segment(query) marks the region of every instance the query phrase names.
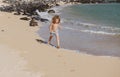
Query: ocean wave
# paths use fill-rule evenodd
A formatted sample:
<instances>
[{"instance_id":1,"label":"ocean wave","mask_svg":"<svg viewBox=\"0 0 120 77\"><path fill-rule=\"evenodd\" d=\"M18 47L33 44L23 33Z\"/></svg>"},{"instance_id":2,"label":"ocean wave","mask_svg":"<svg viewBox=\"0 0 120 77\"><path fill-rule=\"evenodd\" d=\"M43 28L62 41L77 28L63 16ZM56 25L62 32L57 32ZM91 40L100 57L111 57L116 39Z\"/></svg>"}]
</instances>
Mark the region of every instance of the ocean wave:
<instances>
[{"instance_id":1,"label":"ocean wave","mask_svg":"<svg viewBox=\"0 0 120 77\"><path fill-rule=\"evenodd\" d=\"M46 19L51 20L52 16L49 14L47 13L49 12L40 12L40 14L41 18L45 18Z\"/></svg>"},{"instance_id":2,"label":"ocean wave","mask_svg":"<svg viewBox=\"0 0 120 77\"><path fill-rule=\"evenodd\" d=\"M117 27L107 26L99 24L94 24L85 22L81 22L79 19L78 21L74 20L73 19L68 21L64 19L65 22L68 22L73 24L77 26L92 27L95 28L103 29L116 30L120 30L120 28Z\"/></svg>"},{"instance_id":3,"label":"ocean wave","mask_svg":"<svg viewBox=\"0 0 120 77\"><path fill-rule=\"evenodd\" d=\"M120 28L107 26L98 25L92 24L86 23L88 24L85 23L81 23L83 24L79 26L84 26L89 28L98 30L110 32L120 33Z\"/></svg>"},{"instance_id":4,"label":"ocean wave","mask_svg":"<svg viewBox=\"0 0 120 77\"><path fill-rule=\"evenodd\" d=\"M57 6L52 8L51 9L55 10L56 14L60 15L61 13L60 12L63 8L64 7Z\"/></svg>"},{"instance_id":5,"label":"ocean wave","mask_svg":"<svg viewBox=\"0 0 120 77\"><path fill-rule=\"evenodd\" d=\"M110 33L102 31L98 31L88 30L81 30L81 32L86 32L90 33L99 34L112 35L120 35L120 33Z\"/></svg>"},{"instance_id":6,"label":"ocean wave","mask_svg":"<svg viewBox=\"0 0 120 77\"><path fill-rule=\"evenodd\" d=\"M98 24L94 24L82 22L80 21L73 20L69 19L71 20L65 19L63 19L63 24L64 22L63 27L65 25L69 25L69 27L66 27L67 29L79 31L82 30L82 32L96 33L101 34L106 34L113 35L120 34L120 28L116 27L106 26ZM83 30L84 30L84 31L83 32Z\"/></svg>"},{"instance_id":7,"label":"ocean wave","mask_svg":"<svg viewBox=\"0 0 120 77\"><path fill-rule=\"evenodd\" d=\"M68 27L64 27L64 29L66 29L76 31L84 32L93 34L97 34L110 35L120 35L120 33L113 33L102 31L89 30L81 30Z\"/></svg>"},{"instance_id":8,"label":"ocean wave","mask_svg":"<svg viewBox=\"0 0 120 77\"><path fill-rule=\"evenodd\" d=\"M109 29L114 30L119 30L120 32L120 28L107 26L101 26L101 28Z\"/></svg>"},{"instance_id":9,"label":"ocean wave","mask_svg":"<svg viewBox=\"0 0 120 77\"><path fill-rule=\"evenodd\" d=\"M48 9L48 10L52 9L56 11L55 15L56 14L60 15L61 14L61 10L62 10L66 7L71 6L73 5L67 4L64 5L56 6L52 8Z\"/></svg>"}]
</instances>

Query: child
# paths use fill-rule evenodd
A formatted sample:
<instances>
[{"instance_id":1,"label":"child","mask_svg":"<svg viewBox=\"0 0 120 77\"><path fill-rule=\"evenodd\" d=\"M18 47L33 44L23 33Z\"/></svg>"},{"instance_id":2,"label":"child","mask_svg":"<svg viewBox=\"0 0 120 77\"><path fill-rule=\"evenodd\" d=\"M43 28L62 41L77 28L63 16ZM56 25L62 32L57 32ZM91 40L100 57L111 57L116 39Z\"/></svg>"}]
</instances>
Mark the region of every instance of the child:
<instances>
[{"instance_id":1,"label":"child","mask_svg":"<svg viewBox=\"0 0 120 77\"><path fill-rule=\"evenodd\" d=\"M59 22L60 24L60 19L59 15L55 15L52 19L52 21L49 28L50 32L50 36L48 42L48 44L50 44L53 37L54 35L56 38L57 44L57 48L60 48L60 42L58 30L60 27Z\"/></svg>"}]
</instances>

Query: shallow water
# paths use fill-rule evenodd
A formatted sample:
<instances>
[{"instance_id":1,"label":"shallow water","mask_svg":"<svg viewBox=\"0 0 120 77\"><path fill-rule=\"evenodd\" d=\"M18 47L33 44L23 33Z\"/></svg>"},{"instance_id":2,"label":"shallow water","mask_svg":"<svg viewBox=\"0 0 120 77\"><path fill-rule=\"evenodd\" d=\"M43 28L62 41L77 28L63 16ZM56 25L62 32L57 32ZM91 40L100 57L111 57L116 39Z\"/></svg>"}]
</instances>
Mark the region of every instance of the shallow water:
<instances>
[{"instance_id":1,"label":"shallow water","mask_svg":"<svg viewBox=\"0 0 120 77\"><path fill-rule=\"evenodd\" d=\"M109 6L113 7L113 5L115 5L115 7L114 8L120 5L119 4L105 4L95 5L91 4L89 5L87 4L83 5L76 5L65 7L61 10L59 10L62 22L61 24L62 26L62 30L60 30L60 35L61 47L67 49L76 50L80 52L81 53L85 53L93 55L104 56L115 56L120 57L120 31L119 24L120 22L116 21L116 19L120 19L113 16L113 18L112 16L110 21L109 17L107 19L107 16L108 14L106 12L106 15L105 14L104 12L98 11L97 7L98 8L102 10L102 11L105 9L109 10L111 9L107 7ZM38 32L41 37L47 41L49 36L49 32L48 27L49 27L49 23L45 23L44 26ZM56 45L56 39L54 38L52 42L52 44ZM106 17L104 17L102 20L102 16L99 16L100 14ZM98 16L94 14L96 13L99 13ZM113 23L111 21L115 22L114 26L113 27ZM101 17L102 21L98 18ZM115 11L115 9L112 10ZM91 12L91 13L88 12L92 11ZM120 8L116 9L117 10ZM114 13L109 13L112 14ZM94 15L95 15L95 16L91 16ZM107 12L109 12L107 11L105 10ZM104 5L104 8L103 7ZM93 11L94 10L96 11ZM119 16L119 13L118 14ZM107 23L108 22L110 23Z\"/></svg>"}]
</instances>

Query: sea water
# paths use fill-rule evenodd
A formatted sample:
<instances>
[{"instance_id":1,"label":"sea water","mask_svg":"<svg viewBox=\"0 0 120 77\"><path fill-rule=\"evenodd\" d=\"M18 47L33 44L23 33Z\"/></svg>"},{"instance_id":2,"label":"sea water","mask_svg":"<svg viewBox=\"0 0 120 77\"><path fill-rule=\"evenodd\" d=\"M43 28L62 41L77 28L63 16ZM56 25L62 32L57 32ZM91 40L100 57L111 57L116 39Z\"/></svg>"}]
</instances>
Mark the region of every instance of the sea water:
<instances>
[{"instance_id":1,"label":"sea water","mask_svg":"<svg viewBox=\"0 0 120 77\"><path fill-rule=\"evenodd\" d=\"M111 33L115 34L115 33L117 34L118 33L119 35L120 31L120 4L114 3L112 4L83 4L70 6L63 9L63 11L62 15L66 20L67 22L68 20L68 24L71 20L71 24L73 24L77 26L83 25L82 28L86 27L85 28L84 30L88 32L101 33L99 32L104 33L108 33L109 35L109 33L113 34ZM89 28L86 28L87 27Z\"/></svg>"},{"instance_id":2,"label":"sea water","mask_svg":"<svg viewBox=\"0 0 120 77\"><path fill-rule=\"evenodd\" d=\"M120 57L120 4L114 3L110 4L81 4L73 5L65 7L59 7L55 8L55 9L59 15L60 15L61 19L62 30L59 31L60 35L60 39L61 47L67 49L76 50L82 53L85 53L93 55L106 56L115 56ZM47 41L49 37L49 33L48 26L49 28L49 23L45 23L44 26L38 32L42 38L46 40ZM56 45L56 39L54 38L52 42L52 44Z\"/></svg>"}]
</instances>

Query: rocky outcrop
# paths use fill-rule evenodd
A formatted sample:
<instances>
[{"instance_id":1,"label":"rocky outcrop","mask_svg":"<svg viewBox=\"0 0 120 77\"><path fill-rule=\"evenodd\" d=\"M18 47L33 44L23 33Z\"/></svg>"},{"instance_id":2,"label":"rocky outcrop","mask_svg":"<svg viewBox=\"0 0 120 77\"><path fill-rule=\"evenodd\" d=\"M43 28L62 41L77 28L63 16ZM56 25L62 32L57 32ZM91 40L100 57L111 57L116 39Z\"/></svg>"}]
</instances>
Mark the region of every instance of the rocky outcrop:
<instances>
[{"instance_id":1,"label":"rocky outcrop","mask_svg":"<svg viewBox=\"0 0 120 77\"><path fill-rule=\"evenodd\" d=\"M14 10L13 6L1 6L0 9L0 11L9 12L13 12Z\"/></svg>"}]
</instances>

